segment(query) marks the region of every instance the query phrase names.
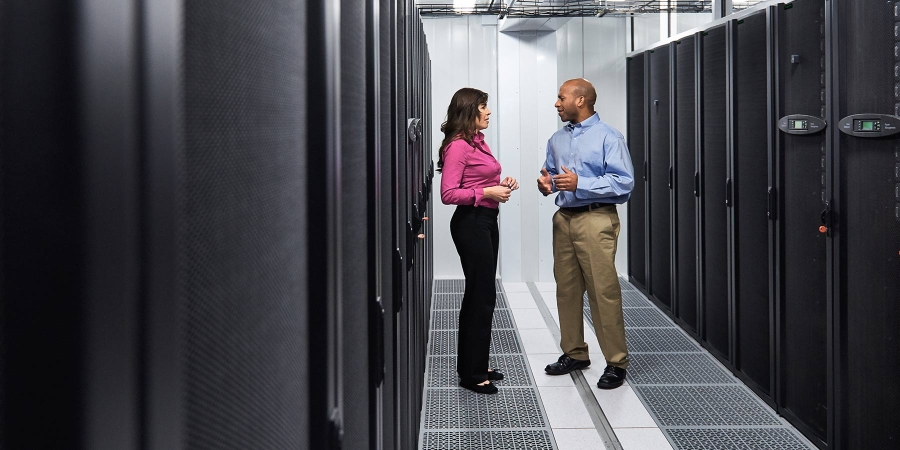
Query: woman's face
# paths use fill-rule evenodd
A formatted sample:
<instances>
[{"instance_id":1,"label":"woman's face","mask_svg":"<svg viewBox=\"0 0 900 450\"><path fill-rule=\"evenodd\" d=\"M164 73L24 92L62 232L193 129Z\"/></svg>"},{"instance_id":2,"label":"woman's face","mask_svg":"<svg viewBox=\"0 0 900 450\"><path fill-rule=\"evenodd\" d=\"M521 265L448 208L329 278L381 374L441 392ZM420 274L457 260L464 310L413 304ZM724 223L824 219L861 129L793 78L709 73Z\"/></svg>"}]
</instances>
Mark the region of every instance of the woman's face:
<instances>
[{"instance_id":1,"label":"woman's face","mask_svg":"<svg viewBox=\"0 0 900 450\"><path fill-rule=\"evenodd\" d=\"M487 129L489 124L489 117L491 113L486 104L480 104L479 107L479 114L475 121L475 125L476 131Z\"/></svg>"}]
</instances>

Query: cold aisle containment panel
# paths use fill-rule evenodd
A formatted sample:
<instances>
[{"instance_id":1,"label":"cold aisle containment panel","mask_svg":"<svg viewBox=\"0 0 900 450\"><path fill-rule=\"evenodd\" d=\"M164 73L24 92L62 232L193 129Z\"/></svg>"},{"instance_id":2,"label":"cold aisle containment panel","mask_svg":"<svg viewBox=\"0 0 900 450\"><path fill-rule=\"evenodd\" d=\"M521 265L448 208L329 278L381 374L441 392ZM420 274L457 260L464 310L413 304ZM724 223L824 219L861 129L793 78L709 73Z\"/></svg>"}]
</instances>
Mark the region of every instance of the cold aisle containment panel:
<instances>
[{"instance_id":1,"label":"cold aisle containment panel","mask_svg":"<svg viewBox=\"0 0 900 450\"><path fill-rule=\"evenodd\" d=\"M632 80L635 59L651 58L650 70L667 66L655 56L663 46L675 44L672 59L674 187L673 198L673 318L689 332L697 332L704 344L732 371L822 449L888 449L898 447L896 403L900 400L900 364L895 343L900 339L900 137L900 1L871 2L798 0L784 3L767 2L629 55L628 76ZM655 221L653 205L654 117L667 113L653 110L664 87L651 81L668 75L644 72L651 89L643 91L629 90L629 135L650 123L650 190L636 200L650 202L648 221ZM650 223L642 250L650 271L629 274L632 280L651 273L645 292L654 294L654 275L660 272ZM696 147L696 204L682 185L692 181L688 175L691 145ZM698 267L692 275L685 252L695 235ZM690 40L697 39L699 59L691 66ZM691 301L698 305L696 328L690 323ZM690 122L693 107L698 111L696 126ZM698 137L696 143L690 141L692 127ZM699 287L693 295L686 287Z\"/></svg>"},{"instance_id":2,"label":"cold aisle containment panel","mask_svg":"<svg viewBox=\"0 0 900 450\"><path fill-rule=\"evenodd\" d=\"M0 0L0 346L0 448L131 449L257 448L414 449L418 436L431 283L431 230L428 220L432 174L429 105L430 61L413 0L220 2L201 0L43 2Z\"/></svg>"}]
</instances>

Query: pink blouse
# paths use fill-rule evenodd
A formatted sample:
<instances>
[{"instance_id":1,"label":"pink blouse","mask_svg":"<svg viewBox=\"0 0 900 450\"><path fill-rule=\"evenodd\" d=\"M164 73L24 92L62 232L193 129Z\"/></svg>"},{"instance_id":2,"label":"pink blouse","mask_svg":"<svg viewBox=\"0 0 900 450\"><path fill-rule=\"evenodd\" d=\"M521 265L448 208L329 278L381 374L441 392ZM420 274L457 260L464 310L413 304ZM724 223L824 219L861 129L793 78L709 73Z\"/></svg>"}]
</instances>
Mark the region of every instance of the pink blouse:
<instances>
[{"instance_id":1,"label":"pink blouse","mask_svg":"<svg viewBox=\"0 0 900 450\"><path fill-rule=\"evenodd\" d=\"M444 204L469 205L488 207L498 209L500 204L496 201L482 197L484 188L500 185L501 166L494 157L484 139L483 133L479 132L473 137L474 147L470 145L463 139L457 139L448 144L443 157L444 162L443 166L441 184L441 199Z\"/></svg>"}]
</instances>

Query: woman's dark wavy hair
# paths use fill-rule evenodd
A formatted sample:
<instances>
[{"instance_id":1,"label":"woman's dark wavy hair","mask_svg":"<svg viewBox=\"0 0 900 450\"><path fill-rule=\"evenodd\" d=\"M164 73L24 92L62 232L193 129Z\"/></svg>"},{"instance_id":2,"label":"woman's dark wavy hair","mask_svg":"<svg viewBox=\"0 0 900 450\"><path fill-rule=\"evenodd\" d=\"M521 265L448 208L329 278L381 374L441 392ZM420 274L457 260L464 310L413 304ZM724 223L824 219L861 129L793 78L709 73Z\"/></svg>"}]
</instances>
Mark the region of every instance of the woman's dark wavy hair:
<instances>
[{"instance_id":1,"label":"woman's dark wavy hair","mask_svg":"<svg viewBox=\"0 0 900 450\"><path fill-rule=\"evenodd\" d=\"M473 137L476 133L475 126L476 120L479 116L479 106L488 102L488 94L480 90L472 88L461 88L453 96L447 111L446 121L440 127L445 136L439 149L438 172L442 172L444 153L448 145L455 139L462 139L474 146Z\"/></svg>"}]
</instances>

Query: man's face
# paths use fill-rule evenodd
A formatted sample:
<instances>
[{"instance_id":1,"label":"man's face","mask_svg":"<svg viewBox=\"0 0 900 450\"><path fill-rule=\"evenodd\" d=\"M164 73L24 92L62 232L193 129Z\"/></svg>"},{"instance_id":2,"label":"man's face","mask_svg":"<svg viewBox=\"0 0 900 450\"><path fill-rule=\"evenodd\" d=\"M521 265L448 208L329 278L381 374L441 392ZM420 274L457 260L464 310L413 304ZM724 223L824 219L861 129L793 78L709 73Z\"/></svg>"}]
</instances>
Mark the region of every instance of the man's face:
<instances>
[{"instance_id":1,"label":"man's face","mask_svg":"<svg viewBox=\"0 0 900 450\"><path fill-rule=\"evenodd\" d=\"M560 89L558 95L558 99L555 105L561 120L564 122L570 122L577 119L578 115L578 110L576 105L577 101L580 97L575 96L572 88L564 84Z\"/></svg>"}]
</instances>

